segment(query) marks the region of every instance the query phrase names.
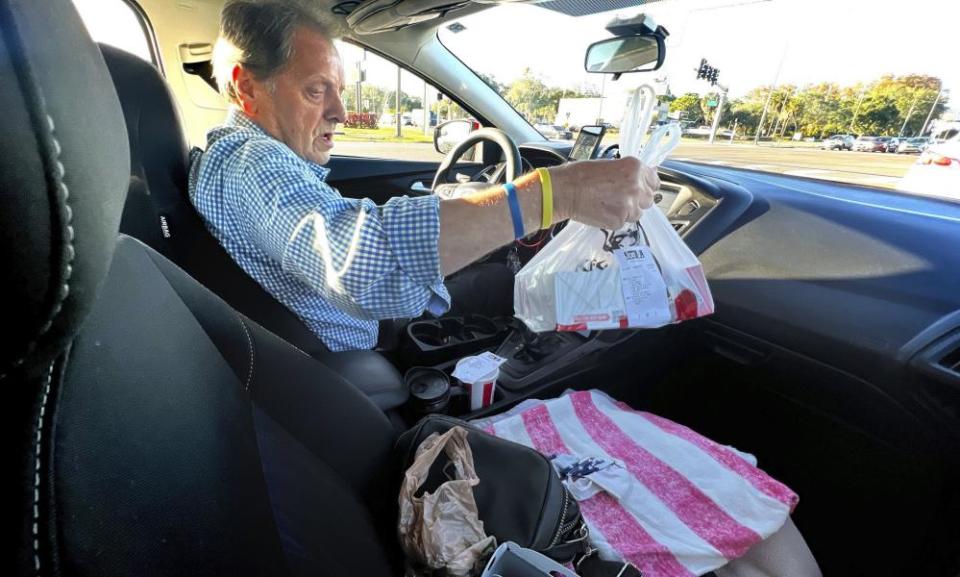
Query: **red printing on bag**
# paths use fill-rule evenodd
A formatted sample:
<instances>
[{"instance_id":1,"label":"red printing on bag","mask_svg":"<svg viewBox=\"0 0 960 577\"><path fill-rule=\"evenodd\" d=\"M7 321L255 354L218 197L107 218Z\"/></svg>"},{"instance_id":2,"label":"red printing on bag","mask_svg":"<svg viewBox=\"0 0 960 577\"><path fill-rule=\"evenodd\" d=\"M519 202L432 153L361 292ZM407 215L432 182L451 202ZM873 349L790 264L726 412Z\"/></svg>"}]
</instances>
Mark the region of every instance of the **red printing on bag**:
<instances>
[{"instance_id":1,"label":"red printing on bag","mask_svg":"<svg viewBox=\"0 0 960 577\"><path fill-rule=\"evenodd\" d=\"M587 314L575 315L573 319L576 323L603 322L610 320L610 314L600 313L598 314Z\"/></svg>"},{"instance_id":2,"label":"red printing on bag","mask_svg":"<svg viewBox=\"0 0 960 577\"><path fill-rule=\"evenodd\" d=\"M677 320L680 321L695 319L698 315L697 299L695 294L687 288L679 293L674 302L676 311Z\"/></svg>"}]
</instances>

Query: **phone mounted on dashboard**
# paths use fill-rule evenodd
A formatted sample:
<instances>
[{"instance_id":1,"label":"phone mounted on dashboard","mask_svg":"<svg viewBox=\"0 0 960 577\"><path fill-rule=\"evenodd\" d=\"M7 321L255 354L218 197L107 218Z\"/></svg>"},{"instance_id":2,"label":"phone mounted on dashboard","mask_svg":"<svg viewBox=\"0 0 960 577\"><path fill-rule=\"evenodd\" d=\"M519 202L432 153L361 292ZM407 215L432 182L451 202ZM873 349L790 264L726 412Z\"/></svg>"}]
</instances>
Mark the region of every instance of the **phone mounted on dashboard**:
<instances>
[{"instance_id":1,"label":"phone mounted on dashboard","mask_svg":"<svg viewBox=\"0 0 960 577\"><path fill-rule=\"evenodd\" d=\"M577 138L573 147L568 155L568 160L574 161L583 160L588 160L596 158L601 142L607 128L602 125L588 125L581 128Z\"/></svg>"}]
</instances>

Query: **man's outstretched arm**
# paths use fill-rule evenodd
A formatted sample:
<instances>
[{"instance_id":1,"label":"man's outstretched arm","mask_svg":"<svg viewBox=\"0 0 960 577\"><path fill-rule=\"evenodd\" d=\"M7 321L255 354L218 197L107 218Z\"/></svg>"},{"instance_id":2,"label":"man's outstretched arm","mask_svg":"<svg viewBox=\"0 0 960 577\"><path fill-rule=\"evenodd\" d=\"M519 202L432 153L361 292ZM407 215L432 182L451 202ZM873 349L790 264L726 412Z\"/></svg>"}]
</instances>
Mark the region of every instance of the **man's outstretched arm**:
<instances>
[{"instance_id":1,"label":"man's outstretched arm","mask_svg":"<svg viewBox=\"0 0 960 577\"><path fill-rule=\"evenodd\" d=\"M615 161L607 160L585 161L550 168L554 199L554 222L570 219L607 229L619 229L625 222L639 218L642 209L651 207L660 182L654 169L644 166L637 159L631 157ZM504 187L496 186L484 191L460 198L440 201L440 267L446 277L493 250L514 240L514 231ZM539 178L535 172L519 178L516 184L526 234L532 233L541 227L542 205L542 190Z\"/></svg>"}]
</instances>

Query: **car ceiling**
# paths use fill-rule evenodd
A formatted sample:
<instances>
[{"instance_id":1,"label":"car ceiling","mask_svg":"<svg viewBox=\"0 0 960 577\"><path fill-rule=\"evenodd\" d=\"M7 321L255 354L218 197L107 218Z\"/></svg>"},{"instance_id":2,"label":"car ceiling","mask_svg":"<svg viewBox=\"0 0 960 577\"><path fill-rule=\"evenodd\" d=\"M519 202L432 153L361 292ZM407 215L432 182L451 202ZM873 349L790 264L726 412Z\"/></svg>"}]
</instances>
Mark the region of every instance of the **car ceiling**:
<instances>
[{"instance_id":1,"label":"car ceiling","mask_svg":"<svg viewBox=\"0 0 960 577\"><path fill-rule=\"evenodd\" d=\"M347 29L358 35L371 35L426 23L433 28L448 20L456 19L499 4L522 3L537 4L543 8L572 16L582 16L611 10L634 8L655 0L367 0L362 2L350 1L330 1L331 11L346 18Z\"/></svg>"}]
</instances>

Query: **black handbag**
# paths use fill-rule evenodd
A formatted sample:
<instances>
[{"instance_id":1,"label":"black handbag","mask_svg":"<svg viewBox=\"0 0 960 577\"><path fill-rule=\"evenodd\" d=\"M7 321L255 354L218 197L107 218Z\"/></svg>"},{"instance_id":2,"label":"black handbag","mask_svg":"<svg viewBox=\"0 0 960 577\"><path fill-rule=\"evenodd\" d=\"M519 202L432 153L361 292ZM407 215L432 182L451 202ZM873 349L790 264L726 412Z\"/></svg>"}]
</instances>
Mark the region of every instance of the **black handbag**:
<instances>
[{"instance_id":1,"label":"black handbag","mask_svg":"<svg viewBox=\"0 0 960 577\"><path fill-rule=\"evenodd\" d=\"M579 505L563 484L548 458L528 447L490 435L458 419L442 415L429 415L400 437L397 446L404 470L412 463L417 447L432 433L444 433L452 427L461 426L469 432L467 438L473 455L475 470L481 482L473 488L479 515L487 534L495 537L498 543L510 541L543 554L560 563L571 562L589 552L587 540L588 530L580 511ZM447 479L443 470L448 461L442 454L434 464L420 492L432 492Z\"/></svg>"}]
</instances>

